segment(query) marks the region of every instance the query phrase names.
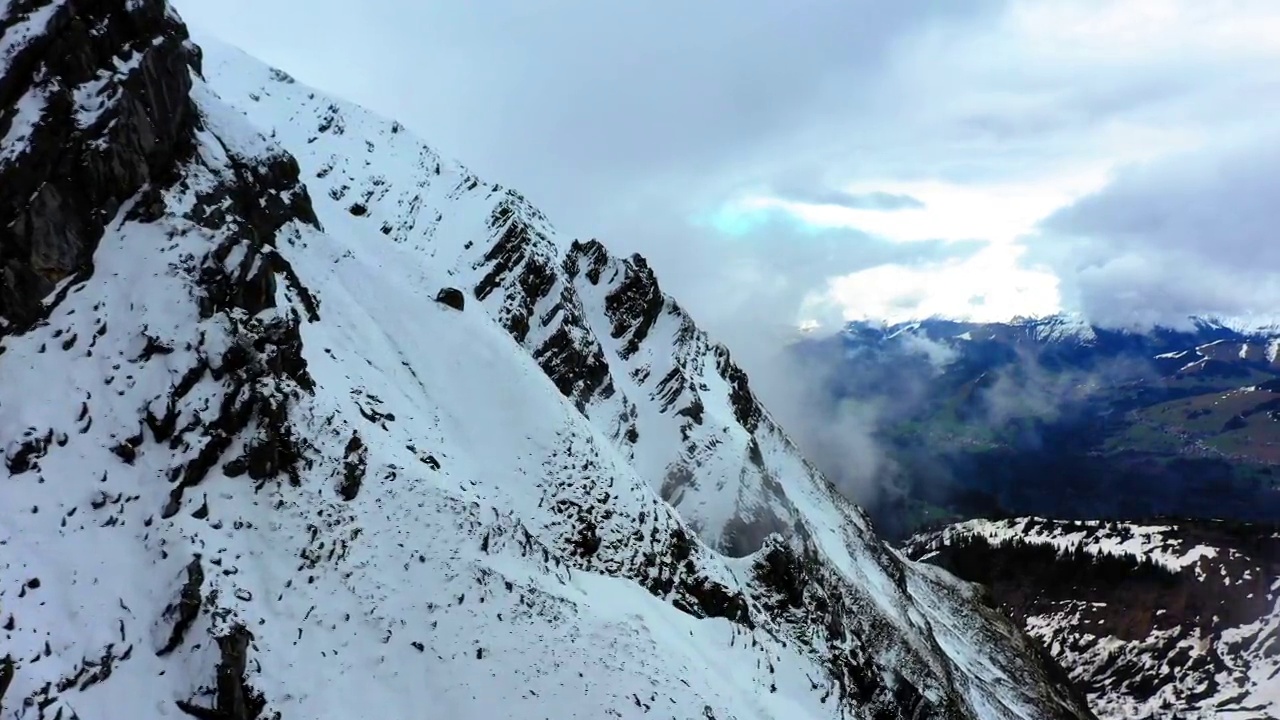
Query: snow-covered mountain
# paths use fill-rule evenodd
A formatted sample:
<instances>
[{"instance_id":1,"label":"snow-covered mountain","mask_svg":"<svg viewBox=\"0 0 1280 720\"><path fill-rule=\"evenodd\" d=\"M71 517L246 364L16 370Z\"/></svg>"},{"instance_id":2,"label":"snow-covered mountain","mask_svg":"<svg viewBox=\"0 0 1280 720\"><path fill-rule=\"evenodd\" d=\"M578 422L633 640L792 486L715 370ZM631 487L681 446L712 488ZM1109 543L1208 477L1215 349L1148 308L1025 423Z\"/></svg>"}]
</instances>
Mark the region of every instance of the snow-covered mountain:
<instances>
[{"instance_id":1,"label":"snow-covered mountain","mask_svg":"<svg viewBox=\"0 0 1280 720\"><path fill-rule=\"evenodd\" d=\"M1205 521L1185 521L1148 524L1054 521L1036 517L995 521L971 521L924 533L907 542L907 552L991 587L992 599L1038 637L1088 694L1101 717L1211 719L1280 717L1280 527Z\"/></svg>"},{"instance_id":2,"label":"snow-covered mountain","mask_svg":"<svg viewBox=\"0 0 1280 720\"><path fill-rule=\"evenodd\" d=\"M1229 345L1240 358L1274 365L1279 368L1275 349L1280 343L1280 325L1270 322L1237 320L1191 316L1183 326L1173 327L1122 328L1094 325L1081 316L1072 313L1029 318L1016 318L1007 322L982 323L936 317L923 320L894 323L855 321L842 328L840 336L853 346L872 345L892 348L906 341L923 339L952 346L966 342L991 343L1064 352L1078 350L1108 355L1139 352L1149 349L1174 353L1212 343Z\"/></svg>"},{"instance_id":3,"label":"snow-covered mountain","mask_svg":"<svg viewBox=\"0 0 1280 720\"><path fill-rule=\"evenodd\" d=\"M920 526L972 518L1035 515L1079 519L1167 516L1263 521L1280 521L1280 332L1259 327L1246 332L1219 321L1201 319L1184 329L1154 328L1139 332L1096 327L1068 315L1003 323L968 323L937 318L889 326L857 322L828 337L811 336L788 347L805 371L796 373L813 399L807 427L839 427L844 403L873 408L873 436L885 457L868 480L862 467L813 456L836 482L875 489L861 495L879 530L896 540L910 536ZM805 448L811 434L798 434L795 439Z\"/></svg>"},{"instance_id":4,"label":"snow-covered mountain","mask_svg":"<svg viewBox=\"0 0 1280 720\"><path fill-rule=\"evenodd\" d=\"M162 0L10 0L0 12L0 318L0 432L8 472L0 493L0 718L321 718L441 716L453 718L615 717L742 718L1090 718L1090 710L1028 637L981 601L979 591L936 568L911 563L878 540L861 511L842 499L802 457L751 392L747 377L662 289L641 257L615 258L601 243L565 239L523 198L446 161L400 126L321 93L214 42L204 56Z\"/></svg>"}]
</instances>

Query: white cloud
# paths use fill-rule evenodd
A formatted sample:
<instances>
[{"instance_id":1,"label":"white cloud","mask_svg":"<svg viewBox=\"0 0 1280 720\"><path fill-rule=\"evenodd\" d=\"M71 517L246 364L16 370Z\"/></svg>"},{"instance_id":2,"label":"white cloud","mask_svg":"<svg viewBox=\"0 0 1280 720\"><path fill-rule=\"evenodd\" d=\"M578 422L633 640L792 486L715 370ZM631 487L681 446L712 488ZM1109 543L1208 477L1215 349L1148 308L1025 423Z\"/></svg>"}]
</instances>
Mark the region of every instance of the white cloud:
<instances>
[{"instance_id":1,"label":"white cloud","mask_svg":"<svg viewBox=\"0 0 1280 720\"><path fill-rule=\"evenodd\" d=\"M925 268L896 265L883 265L830 280L826 292L820 296L842 307L844 320L883 319L893 322L935 316L956 317L982 322L1002 321L1018 315L1045 315L1059 310L1058 278L1051 273L1023 268L1020 262L1024 249L1012 244L990 246L972 257Z\"/></svg>"},{"instance_id":2,"label":"white cloud","mask_svg":"<svg viewBox=\"0 0 1280 720\"><path fill-rule=\"evenodd\" d=\"M1033 229L1037 222L1053 211L1084 195L1101 188L1109 178L1107 165L1095 164L1066 173L1011 183L980 183L966 184L937 181L897 181L890 179L852 183L842 189L849 194L865 194L877 191L909 196L918 200L921 206L891 212L791 201L785 198L755 197L743 203L747 207L776 207L786 210L809 224L817 226L854 228L896 241L980 239L995 243L1010 243Z\"/></svg>"},{"instance_id":3,"label":"white cloud","mask_svg":"<svg viewBox=\"0 0 1280 720\"><path fill-rule=\"evenodd\" d=\"M1173 54L1209 54L1219 61L1228 58L1263 59L1280 57L1280 11L1272 0L1129 0L1119 3L1102 0L1047 0L1043 2L1016 4L1009 15L1009 23L1036 53L1049 57L1068 58L1082 56L1134 63L1144 63Z\"/></svg>"}]
</instances>

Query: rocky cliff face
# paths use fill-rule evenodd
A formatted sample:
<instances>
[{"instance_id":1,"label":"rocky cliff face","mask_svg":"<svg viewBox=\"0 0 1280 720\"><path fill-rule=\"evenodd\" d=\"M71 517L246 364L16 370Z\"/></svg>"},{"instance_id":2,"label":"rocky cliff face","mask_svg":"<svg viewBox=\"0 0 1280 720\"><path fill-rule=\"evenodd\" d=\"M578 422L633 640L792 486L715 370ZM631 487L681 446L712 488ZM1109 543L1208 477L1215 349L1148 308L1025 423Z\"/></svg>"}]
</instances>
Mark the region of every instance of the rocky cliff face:
<instances>
[{"instance_id":1,"label":"rocky cliff face","mask_svg":"<svg viewBox=\"0 0 1280 720\"><path fill-rule=\"evenodd\" d=\"M0 225L6 232L0 256L4 279L0 311L6 326L28 326L44 314L40 302L60 287L89 276L96 242L123 204L146 185L171 179L179 162L192 152L191 134L196 114L190 99L191 82L188 69L199 69L199 51L189 43L186 28L162 7L144 3L107 9L90 2L10 1L2 22L3 46L0 50L0 133L4 134L0 163Z\"/></svg>"},{"instance_id":2,"label":"rocky cliff face","mask_svg":"<svg viewBox=\"0 0 1280 720\"><path fill-rule=\"evenodd\" d=\"M1156 525L1070 522L1025 518L998 522L974 521L923 534L908 543L908 553L990 587L991 599L1040 641L1087 694L1101 717L1203 718L1280 716L1280 535L1274 527L1206 521L1185 521Z\"/></svg>"},{"instance_id":3,"label":"rocky cliff face","mask_svg":"<svg viewBox=\"0 0 1280 720\"><path fill-rule=\"evenodd\" d=\"M974 589L941 572L907 562L876 539L861 512L838 497L803 459L751 393L747 377L662 290L642 258L613 258L601 243L567 241L524 199L442 160L399 125L327 97L228 49L212 46L203 61L172 10L157 0L86 2L9 3L1 16L5 139L0 151L4 336L0 341L0 432L7 469L0 505L15 509L0 527L0 716L17 718L179 716L215 718L407 716L429 705L453 717L619 716L735 717L1090 718L1089 712L1013 626L980 603Z\"/></svg>"}]
</instances>

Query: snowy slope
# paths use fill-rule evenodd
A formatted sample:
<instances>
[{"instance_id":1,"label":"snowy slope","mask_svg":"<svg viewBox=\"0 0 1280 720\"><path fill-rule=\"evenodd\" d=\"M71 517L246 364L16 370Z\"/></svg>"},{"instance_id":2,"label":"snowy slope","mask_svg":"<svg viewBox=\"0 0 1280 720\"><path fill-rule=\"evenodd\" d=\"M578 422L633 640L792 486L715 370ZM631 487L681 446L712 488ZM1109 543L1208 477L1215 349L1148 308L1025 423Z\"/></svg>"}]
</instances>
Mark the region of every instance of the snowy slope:
<instances>
[{"instance_id":1,"label":"snowy slope","mask_svg":"<svg viewBox=\"0 0 1280 720\"><path fill-rule=\"evenodd\" d=\"M974 580L991 583L994 598L1044 644L1090 696L1091 704L1101 717L1218 719L1280 717L1280 534L1273 527L1185 521L1146 525L1110 522L1065 522L1032 517L997 521L969 521L919 535L907 544L908 552ZM1052 548L1057 557L1032 559L1012 544ZM1164 570L1133 566L1137 557ZM1104 562L1080 563L1078 554Z\"/></svg>"},{"instance_id":2,"label":"snowy slope","mask_svg":"<svg viewBox=\"0 0 1280 720\"><path fill-rule=\"evenodd\" d=\"M7 229L0 348L0 430L8 474L0 492L0 718L114 717L327 718L417 716L425 707L448 718L613 717L742 718L875 717L1068 718L1091 716L1012 625L981 604L975 590L940 571L907 563L875 538L860 511L835 496L753 398L744 375L659 288L641 258L615 259L598 243L565 240L519 195L482 182L391 123L316 92L229 49L211 45L203 68L177 17L162 1L124 0L85 8L62 2L7 4L0 18L6 48L1 127L29 127L0 154L0 220ZM434 300L444 287L463 288L461 311ZM23 97L55 98L37 110Z\"/></svg>"},{"instance_id":3,"label":"snowy slope","mask_svg":"<svg viewBox=\"0 0 1280 720\"><path fill-rule=\"evenodd\" d=\"M598 241L579 243L559 236L541 213L516 192L486 183L456 164L446 161L399 125L285 79L243 53L204 38L207 75L222 96L297 156L324 227L358 233L425 255L455 284L468 288L532 355L587 415L632 458L638 472L700 530L702 537L730 554L743 555L758 549L767 532L791 526L796 512L769 487L769 475L810 478L805 469L788 465L796 456L751 397L744 376L722 347L714 345L672 298L665 297L643 258L614 258ZM750 461L764 453L764 463Z\"/></svg>"}]
</instances>

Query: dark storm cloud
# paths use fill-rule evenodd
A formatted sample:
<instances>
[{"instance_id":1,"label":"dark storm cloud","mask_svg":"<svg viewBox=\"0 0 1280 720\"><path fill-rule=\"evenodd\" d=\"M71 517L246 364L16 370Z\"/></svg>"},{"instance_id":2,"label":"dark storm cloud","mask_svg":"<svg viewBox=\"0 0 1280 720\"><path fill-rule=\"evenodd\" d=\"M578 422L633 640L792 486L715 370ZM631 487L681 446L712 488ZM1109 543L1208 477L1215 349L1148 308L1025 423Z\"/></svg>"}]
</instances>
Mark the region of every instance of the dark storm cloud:
<instances>
[{"instance_id":1,"label":"dark storm cloud","mask_svg":"<svg viewBox=\"0 0 1280 720\"><path fill-rule=\"evenodd\" d=\"M358 7L335 0L179 0L179 8L195 23L283 66L296 76L394 116L481 173L522 188L564 226L587 232L599 206L637 199L657 185L661 195L684 195L690 187L717 198L744 181L766 180L781 157L812 153L813 134L851 126L860 98L873 88L889 54L904 37L941 25L964 24L990 15L1002 5L995 0L957 4L916 0L888 3L871 0L710 0L694 3L665 0L637 3L499 0L483 3L409 3L402 0L371 0Z\"/></svg>"},{"instance_id":2,"label":"dark storm cloud","mask_svg":"<svg viewBox=\"0 0 1280 720\"><path fill-rule=\"evenodd\" d=\"M1032 243L1031 260L1049 265L1062 279L1071 300L1097 321L1113 324L1177 323L1194 314L1245 316L1257 313L1276 314L1280 307L1280 153L1280 135L1272 134L1239 139L1125 169L1107 187L1053 214L1042 223L1042 232Z\"/></svg>"}]
</instances>

